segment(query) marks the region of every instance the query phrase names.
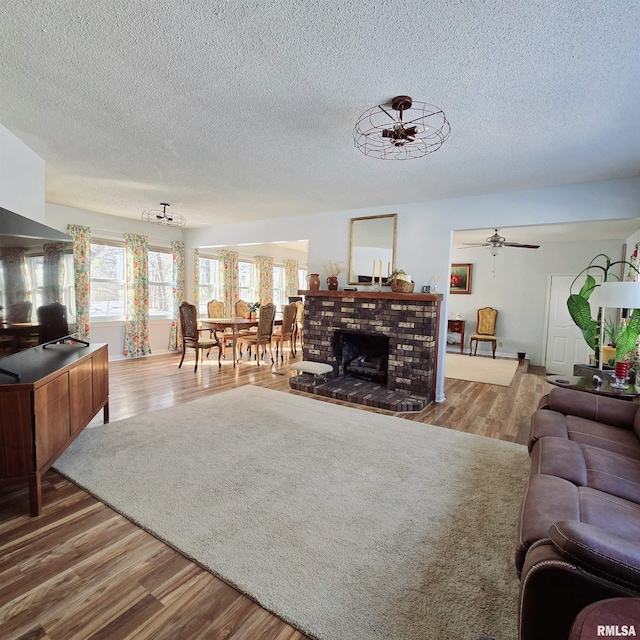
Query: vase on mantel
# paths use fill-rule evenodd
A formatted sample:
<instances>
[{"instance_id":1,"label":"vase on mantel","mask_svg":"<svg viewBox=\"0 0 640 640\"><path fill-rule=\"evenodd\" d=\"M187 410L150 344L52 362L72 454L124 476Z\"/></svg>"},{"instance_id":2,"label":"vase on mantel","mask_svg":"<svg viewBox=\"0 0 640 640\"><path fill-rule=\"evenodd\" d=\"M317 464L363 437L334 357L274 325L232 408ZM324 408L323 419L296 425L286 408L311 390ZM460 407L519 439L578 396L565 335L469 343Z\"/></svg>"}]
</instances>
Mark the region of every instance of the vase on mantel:
<instances>
[{"instance_id":1,"label":"vase on mantel","mask_svg":"<svg viewBox=\"0 0 640 640\"><path fill-rule=\"evenodd\" d=\"M332 290L334 291L338 289L338 278L335 276L330 276L326 279L328 290Z\"/></svg>"},{"instance_id":2,"label":"vase on mantel","mask_svg":"<svg viewBox=\"0 0 640 640\"><path fill-rule=\"evenodd\" d=\"M318 291L320 288L320 279L319 274L315 273L307 275L308 286L310 291Z\"/></svg>"}]
</instances>

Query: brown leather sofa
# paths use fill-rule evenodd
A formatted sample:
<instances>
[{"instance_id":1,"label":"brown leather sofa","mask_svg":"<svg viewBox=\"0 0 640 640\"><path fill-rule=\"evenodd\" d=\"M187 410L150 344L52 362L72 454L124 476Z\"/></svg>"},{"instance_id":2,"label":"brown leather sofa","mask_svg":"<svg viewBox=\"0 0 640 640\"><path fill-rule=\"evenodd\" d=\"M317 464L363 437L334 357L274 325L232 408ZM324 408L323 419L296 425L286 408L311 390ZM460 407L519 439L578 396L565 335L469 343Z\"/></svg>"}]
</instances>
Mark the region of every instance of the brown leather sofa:
<instances>
[{"instance_id":1,"label":"brown leather sofa","mask_svg":"<svg viewBox=\"0 0 640 640\"><path fill-rule=\"evenodd\" d=\"M522 507L516 553L516 567L521 577L519 611L520 640L567 640L573 621L581 610L593 602L615 597L640 595L640 411L640 404L562 388L554 388L541 402L532 419L529 447L531 455L531 472Z\"/></svg>"}]
</instances>

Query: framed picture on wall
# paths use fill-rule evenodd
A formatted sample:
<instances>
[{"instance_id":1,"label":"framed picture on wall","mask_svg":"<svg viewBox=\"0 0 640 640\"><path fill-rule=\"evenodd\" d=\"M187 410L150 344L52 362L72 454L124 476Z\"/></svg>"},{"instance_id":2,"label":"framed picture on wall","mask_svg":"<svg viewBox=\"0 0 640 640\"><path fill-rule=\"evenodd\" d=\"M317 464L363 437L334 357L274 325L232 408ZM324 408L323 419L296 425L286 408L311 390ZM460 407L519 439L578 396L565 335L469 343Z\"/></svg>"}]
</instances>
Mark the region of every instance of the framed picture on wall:
<instances>
[{"instance_id":1,"label":"framed picture on wall","mask_svg":"<svg viewBox=\"0 0 640 640\"><path fill-rule=\"evenodd\" d=\"M450 288L450 294L471 294L473 264L467 263L455 263L451 265Z\"/></svg>"}]
</instances>

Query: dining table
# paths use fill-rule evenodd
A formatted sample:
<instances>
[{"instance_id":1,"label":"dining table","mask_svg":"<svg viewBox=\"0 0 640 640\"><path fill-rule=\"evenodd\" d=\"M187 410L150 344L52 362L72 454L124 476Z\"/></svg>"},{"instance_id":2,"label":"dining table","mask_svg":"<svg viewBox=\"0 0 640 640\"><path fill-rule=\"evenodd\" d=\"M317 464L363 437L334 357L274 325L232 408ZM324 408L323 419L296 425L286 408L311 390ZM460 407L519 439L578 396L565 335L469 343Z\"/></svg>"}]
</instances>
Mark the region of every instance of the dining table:
<instances>
[{"instance_id":1,"label":"dining table","mask_svg":"<svg viewBox=\"0 0 640 640\"><path fill-rule=\"evenodd\" d=\"M233 356L233 366L236 367L237 342L240 331L249 329L252 327L257 327L259 322L258 318L241 318L237 317L215 318L199 318L202 328L213 330L214 332L223 331L228 328L232 328ZM277 318L273 325L282 325L282 320Z\"/></svg>"}]
</instances>

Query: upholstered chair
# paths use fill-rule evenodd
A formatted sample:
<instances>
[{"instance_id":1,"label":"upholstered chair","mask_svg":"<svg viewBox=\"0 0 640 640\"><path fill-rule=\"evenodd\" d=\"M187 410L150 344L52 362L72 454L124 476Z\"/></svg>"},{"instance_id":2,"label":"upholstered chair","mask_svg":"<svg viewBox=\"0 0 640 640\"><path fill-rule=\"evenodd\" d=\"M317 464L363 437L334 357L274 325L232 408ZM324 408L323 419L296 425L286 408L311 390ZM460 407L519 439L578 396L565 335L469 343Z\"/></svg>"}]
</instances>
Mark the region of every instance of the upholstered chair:
<instances>
[{"instance_id":1,"label":"upholstered chair","mask_svg":"<svg viewBox=\"0 0 640 640\"><path fill-rule=\"evenodd\" d=\"M495 356L497 342L496 333L496 324L498 311L490 307L484 307L477 310L477 332L470 337L470 351L469 355L477 355L477 350L478 342L487 342L491 343L493 359ZM475 352L472 353L473 343L475 340Z\"/></svg>"},{"instance_id":2,"label":"upholstered chair","mask_svg":"<svg viewBox=\"0 0 640 640\"><path fill-rule=\"evenodd\" d=\"M196 355L194 372L196 372L198 367L199 358L201 351L206 350L208 358L210 349L217 346L219 351L218 360L219 366L221 366L222 344L214 332L213 337L203 338L199 335L201 331L209 331L209 329L202 329L198 328L198 316L196 306L183 301L179 308L182 333L182 355L179 366L181 368L187 348L191 348L195 349Z\"/></svg>"},{"instance_id":3,"label":"upholstered chair","mask_svg":"<svg viewBox=\"0 0 640 640\"><path fill-rule=\"evenodd\" d=\"M276 360L279 353L282 362L284 358L284 343L288 341L290 349L294 356L296 355L295 343L293 339L296 323L297 314L298 310L296 304L292 303L284 307L283 312L282 326L276 326L273 333L272 339L276 346Z\"/></svg>"},{"instance_id":4,"label":"upholstered chair","mask_svg":"<svg viewBox=\"0 0 640 640\"><path fill-rule=\"evenodd\" d=\"M272 364L274 361L272 347L272 339L276 308L273 303L266 303L260 307L257 331L253 334L239 335L237 340L241 356L241 348L244 343L251 349L256 347L255 356L259 366L260 361L260 355L258 347L264 346L263 352L269 347Z\"/></svg>"}]
</instances>

